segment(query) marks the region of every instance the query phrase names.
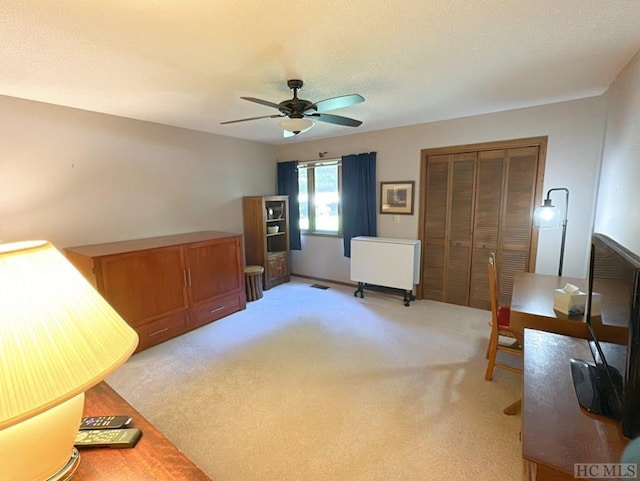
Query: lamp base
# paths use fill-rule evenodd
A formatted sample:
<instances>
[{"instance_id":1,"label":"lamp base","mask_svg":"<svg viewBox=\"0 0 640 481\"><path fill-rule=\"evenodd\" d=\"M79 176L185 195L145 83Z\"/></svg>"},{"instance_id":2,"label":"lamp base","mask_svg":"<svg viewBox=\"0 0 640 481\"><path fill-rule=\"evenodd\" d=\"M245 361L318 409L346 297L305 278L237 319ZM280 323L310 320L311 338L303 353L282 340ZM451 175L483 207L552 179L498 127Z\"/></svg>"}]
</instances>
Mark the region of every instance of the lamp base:
<instances>
[{"instance_id":1,"label":"lamp base","mask_svg":"<svg viewBox=\"0 0 640 481\"><path fill-rule=\"evenodd\" d=\"M72 479L78 469L80 462L80 455L76 447L74 447L71 454L70 458L66 465L61 468L58 472L51 477L46 480L48 481L67 481Z\"/></svg>"},{"instance_id":2,"label":"lamp base","mask_svg":"<svg viewBox=\"0 0 640 481\"><path fill-rule=\"evenodd\" d=\"M71 479L78 468L79 456L74 447L75 440L83 413L84 392L66 401L10 427L0 430L0 481L65 481Z\"/></svg>"}]
</instances>

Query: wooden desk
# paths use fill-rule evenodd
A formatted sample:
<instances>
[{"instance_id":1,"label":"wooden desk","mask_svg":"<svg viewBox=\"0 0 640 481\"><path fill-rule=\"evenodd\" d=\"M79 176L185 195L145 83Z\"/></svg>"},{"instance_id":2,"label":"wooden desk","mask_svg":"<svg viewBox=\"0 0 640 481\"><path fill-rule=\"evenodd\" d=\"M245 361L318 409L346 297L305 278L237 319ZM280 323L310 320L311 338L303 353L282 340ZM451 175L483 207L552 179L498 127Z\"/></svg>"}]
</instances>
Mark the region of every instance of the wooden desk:
<instances>
[{"instance_id":1,"label":"wooden desk","mask_svg":"<svg viewBox=\"0 0 640 481\"><path fill-rule=\"evenodd\" d=\"M588 284L586 279L553 276L522 272L515 275L510 310L510 325L514 331L522 336L525 328L530 328L586 339L590 338L589 331L583 317L570 317L553 309L554 297L554 290L563 287L567 283L574 284L583 291L587 291ZM591 322L600 340L620 344L627 344L628 330L624 327L602 324L602 319L598 317ZM606 313L606 306L603 304L603 313Z\"/></svg>"},{"instance_id":2,"label":"wooden desk","mask_svg":"<svg viewBox=\"0 0 640 481\"><path fill-rule=\"evenodd\" d=\"M522 455L525 460L525 466L531 480L548 481L573 480L574 463L618 463L627 440L622 435L615 422L607 418L588 414L579 407L574 390L570 369L570 358L591 360L591 353L586 341L561 335L526 329L524 337L524 396L522 430Z\"/></svg>"},{"instance_id":3,"label":"wooden desk","mask_svg":"<svg viewBox=\"0 0 640 481\"><path fill-rule=\"evenodd\" d=\"M588 338L589 333L582 317L569 317L553 309L555 289L564 287L568 283L576 285L584 292L587 288L587 279L554 276L523 272L515 274L510 311L510 325L513 330L523 335L525 328L532 328L544 331L584 338Z\"/></svg>"},{"instance_id":4,"label":"wooden desk","mask_svg":"<svg viewBox=\"0 0 640 481\"><path fill-rule=\"evenodd\" d=\"M134 448L128 449L96 448L86 448L80 450L81 459L79 468L73 481L212 481L204 473L138 412L103 381L85 393L85 416L97 415L122 414L132 417L132 427L140 428L144 433Z\"/></svg>"}]
</instances>

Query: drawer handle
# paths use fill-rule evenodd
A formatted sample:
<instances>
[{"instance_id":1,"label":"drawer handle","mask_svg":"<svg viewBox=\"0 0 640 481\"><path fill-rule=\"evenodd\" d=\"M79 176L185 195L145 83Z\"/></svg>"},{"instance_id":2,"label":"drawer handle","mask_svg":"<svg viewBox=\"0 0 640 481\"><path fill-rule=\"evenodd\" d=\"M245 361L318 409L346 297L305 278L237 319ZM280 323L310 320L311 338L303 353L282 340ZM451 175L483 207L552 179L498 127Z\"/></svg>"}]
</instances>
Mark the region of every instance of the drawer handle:
<instances>
[{"instance_id":1,"label":"drawer handle","mask_svg":"<svg viewBox=\"0 0 640 481\"><path fill-rule=\"evenodd\" d=\"M211 313L209 314L213 314L220 311L225 309L225 306L223 305L224 306L220 306L209 311Z\"/></svg>"},{"instance_id":2,"label":"drawer handle","mask_svg":"<svg viewBox=\"0 0 640 481\"><path fill-rule=\"evenodd\" d=\"M160 334L165 332L169 330L169 328L167 327L163 329L161 329L152 333L148 334L148 337L152 337Z\"/></svg>"}]
</instances>

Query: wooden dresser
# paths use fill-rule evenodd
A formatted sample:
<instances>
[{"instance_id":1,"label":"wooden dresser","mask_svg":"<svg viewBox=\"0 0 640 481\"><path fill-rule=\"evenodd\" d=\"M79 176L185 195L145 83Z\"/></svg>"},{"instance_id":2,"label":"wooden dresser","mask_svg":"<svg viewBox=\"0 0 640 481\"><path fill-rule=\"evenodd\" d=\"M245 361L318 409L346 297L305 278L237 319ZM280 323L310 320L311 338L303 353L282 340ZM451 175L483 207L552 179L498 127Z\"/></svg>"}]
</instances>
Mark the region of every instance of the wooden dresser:
<instances>
[{"instance_id":1,"label":"wooden dresser","mask_svg":"<svg viewBox=\"0 0 640 481\"><path fill-rule=\"evenodd\" d=\"M66 256L131 326L136 330L140 337L139 351L247 307L244 283L243 237L239 234L207 231L150 238L64 248Z\"/></svg>"}]
</instances>

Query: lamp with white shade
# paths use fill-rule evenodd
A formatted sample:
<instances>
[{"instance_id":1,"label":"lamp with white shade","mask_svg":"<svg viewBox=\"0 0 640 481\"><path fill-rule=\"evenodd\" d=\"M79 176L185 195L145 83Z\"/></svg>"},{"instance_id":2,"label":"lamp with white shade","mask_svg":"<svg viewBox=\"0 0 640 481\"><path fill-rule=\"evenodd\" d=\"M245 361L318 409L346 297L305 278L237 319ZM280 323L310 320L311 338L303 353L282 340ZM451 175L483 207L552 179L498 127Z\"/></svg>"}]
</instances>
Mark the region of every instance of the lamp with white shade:
<instances>
[{"instance_id":1,"label":"lamp with white shade","mask_svg":"<svg viewBox=\"0 0 640 481\"><path fill-rule=\"evenodd\" d=\"M74 444L82 417L85 391L97 384L128 359L138 345L138 336L94 288L53 245L45 241L0 244L0 481L69 480L77 470L80 460Z\"/></svg>"},{"instance_id":2,"label":"lamp with white shade","mask_svg":"<svg viewBox=\"0 0 640 481\"><path fill-rule=\"evenodd\" d=\"M551 188L547 193L546 199L543 201L543 205L536 208L534 212L533 222L534 226L542 230L551 230L563 227L559 263L558 276L562 276L566 236L569 193L568 188ZM558 207L553 204L550 195L553 191L564 191L566 195L564 206L564 215Z\"/></svg>"}]
</instances>

